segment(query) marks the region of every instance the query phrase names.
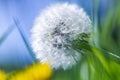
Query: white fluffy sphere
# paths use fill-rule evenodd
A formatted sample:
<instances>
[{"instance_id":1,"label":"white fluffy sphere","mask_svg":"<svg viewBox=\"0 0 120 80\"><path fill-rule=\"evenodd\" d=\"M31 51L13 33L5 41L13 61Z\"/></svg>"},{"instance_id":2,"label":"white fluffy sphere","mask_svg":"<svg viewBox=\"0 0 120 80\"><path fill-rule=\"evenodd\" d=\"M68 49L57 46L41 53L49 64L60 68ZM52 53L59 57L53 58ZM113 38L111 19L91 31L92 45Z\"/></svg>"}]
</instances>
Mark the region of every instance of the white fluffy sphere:
<instances>
[{"instance_id":1,"label":"white fluffy sphere","mask_svg":"<svg viewBox=\"0 0 120 80\"><path fill-rule=\"evenodd\" d=\"M82 33L89 33L91 30L91 21L89 18L89 17L83 9L83 8L76 6L78 5L72 4L64 3L62 4L58 4L52 5L42 11L40 15L36 17L36 19L33 28L31 29L32 33L31 36L32 40L31 42L33 50L34 51L37 58L40 62L49 63L52 67L56 69L59 68L67 69L71 67L76 64L76 62L80 60L81 56L82 55L71 47L71 42L76 39L77 39L77 36Z\"/></svg>"}]
</instances>

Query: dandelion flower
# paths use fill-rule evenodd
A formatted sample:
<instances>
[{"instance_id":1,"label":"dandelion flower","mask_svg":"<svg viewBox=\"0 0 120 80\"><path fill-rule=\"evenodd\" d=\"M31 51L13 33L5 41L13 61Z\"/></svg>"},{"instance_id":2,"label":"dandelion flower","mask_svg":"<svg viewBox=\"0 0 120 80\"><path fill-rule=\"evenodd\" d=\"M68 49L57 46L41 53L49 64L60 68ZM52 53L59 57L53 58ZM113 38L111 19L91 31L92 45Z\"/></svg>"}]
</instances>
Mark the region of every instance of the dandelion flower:
<instances>
[{"instance_id":1,"label":"dandelion flower","mask_svg":"<svg viewBox=\"0 0 120 80\"><path fill-rule=\"evenodd\" d=\"M25 69L21 71L16 73L13 75L11 75L9 80L48 80L52 74L52 70L50 66L47 64L42 64L36 63L38 64L34 64L33 66L28 67Z\"/></svg>"},{"instance_id":2,"label":"dandelion flower","mask_svg":"<svg viewBox=\"0 0 120 80\"><path fill-rule=\"evenodd\" d=\"M0 70L0 80L6 80L7 76L8 75L4 74L6 73Z\"/></svg>"},{"instance_id":3,"label":"dandelion flower","mask_svg":"<svg viewBox=\"0 0 120 80\"><path fill-rule=\"evenodd\" d=\"M50 6L42 11L40 15L36 18L33 28L31 30L32 34L31 35L31 43L33 50L34 51L36 56L39 61L45 63L49 63L54 69L63 68L64 70L69 68L76 64L76 62L80 60L81 54L77 51L72 48L72 46L71 42L74 40L76 40L81 33L90 33L91 29L91 21L89 18L89 17L83 9L83 8L76 6L78 5L72 4L65 3L61 4L55 4Z\"/></svg>"}]
</instances>

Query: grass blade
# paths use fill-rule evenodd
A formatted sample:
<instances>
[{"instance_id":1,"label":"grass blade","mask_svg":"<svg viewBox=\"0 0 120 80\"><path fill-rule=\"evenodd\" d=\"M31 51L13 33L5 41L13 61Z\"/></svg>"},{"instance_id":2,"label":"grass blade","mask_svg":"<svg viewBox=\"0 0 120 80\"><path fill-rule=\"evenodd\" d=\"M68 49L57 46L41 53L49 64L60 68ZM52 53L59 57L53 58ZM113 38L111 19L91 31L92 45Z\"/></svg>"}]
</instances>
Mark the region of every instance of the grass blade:
<instances>
[{"instance_id":1,"label":"grass blade","mask_svg":"<svg viewBox=\"0 0 120 80\"><path fill-rule=\"evenodd\" d=\"M14 29L15 28L13 24L12 26L11 26L5 31L0 39L0 45L5 41L10 34Z\"/></svg>"},{"instance_id":2,"label":"grass blade","mask_svg":"<svg viewBox=\"0 0 120 80\"><path fill-rule=\"evenodd\" d=\"M36 59L31 47L30 46L28 41L23 30L21 24L20 26L20 21L19 23L18 19L14 18L14 21L19 32L25 44L25 45L27 48L31 57L32 57L32 59L35 63Z\"/></svg>"}]
</instances>

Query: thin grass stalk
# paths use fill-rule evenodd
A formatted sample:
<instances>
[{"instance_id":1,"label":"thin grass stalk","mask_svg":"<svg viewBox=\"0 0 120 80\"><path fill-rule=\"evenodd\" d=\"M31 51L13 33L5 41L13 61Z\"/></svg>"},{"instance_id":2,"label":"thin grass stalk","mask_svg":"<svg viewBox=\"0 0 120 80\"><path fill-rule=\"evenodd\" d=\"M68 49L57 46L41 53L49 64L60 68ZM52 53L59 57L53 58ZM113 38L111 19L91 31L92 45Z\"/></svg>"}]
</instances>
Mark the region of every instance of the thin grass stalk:
<instances>
[{"instance_id":1,"label":"thin grass stalk","mask_svg":"<svg viewBox=\"0 0 120 80\"><path fill-rule=\"evenodd\" d=\"M11 25L3 34L1 38L0 39L0 45L4 42L14 29L15 28L14 25Z\"/></svg>"},{"instance_id":2,"label":"thin grass stalk","mask_svg":"<svg viewBox=\"0 0 120 80\"><path fill-rule=\"evenodd\" d=\"M37 61L31 47L30 46L28 41L23 30L21 25L20 24L20 23L17 18L15 18L13 19L20 34L24 42L26 47L28 50L31 57L34 63L35 62Z\"/></svg>"}]
</instances>

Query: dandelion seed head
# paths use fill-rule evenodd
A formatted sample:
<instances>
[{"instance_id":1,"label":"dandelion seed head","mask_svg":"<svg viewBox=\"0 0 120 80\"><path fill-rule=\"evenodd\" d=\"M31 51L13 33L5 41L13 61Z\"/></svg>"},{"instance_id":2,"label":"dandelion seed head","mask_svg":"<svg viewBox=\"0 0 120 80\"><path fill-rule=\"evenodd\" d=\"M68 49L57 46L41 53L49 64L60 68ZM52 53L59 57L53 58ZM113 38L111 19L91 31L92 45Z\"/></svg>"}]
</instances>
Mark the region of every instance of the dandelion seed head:
<instances>
[{"instance_id":1,"label":"dandelion seed head","mask_svg":"<svg viewBox=\"0 0 120 80\"><path fill-rule=\"evenodd\" d=\"M49 63L52 67L56 69L60 68L67 69L71 67L76 64L76 62L80 60L81 56L82 55L71 47L72 46L71 42L76 39L77 39L77 36L82 33L89 33L91 30L91 21L89 18L89 17L83 9L83 8L76 6L78 5L72 4L64 3L62 4L58 4L52 5L42 11L40 15L36 18L33 28L31 30L32 33L31 38L32 39L31 42L33 50L34 51L36 56L39 61L45 63Z\"/></svg>"}]
</instances>

